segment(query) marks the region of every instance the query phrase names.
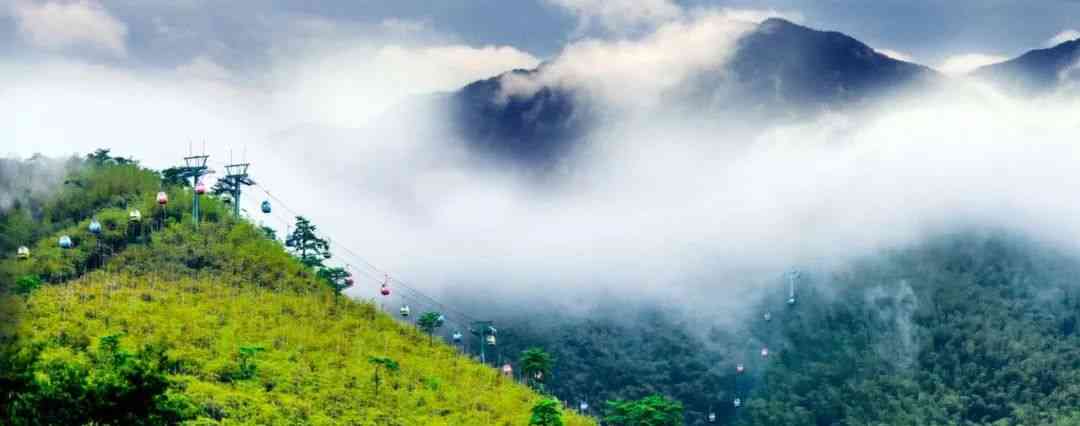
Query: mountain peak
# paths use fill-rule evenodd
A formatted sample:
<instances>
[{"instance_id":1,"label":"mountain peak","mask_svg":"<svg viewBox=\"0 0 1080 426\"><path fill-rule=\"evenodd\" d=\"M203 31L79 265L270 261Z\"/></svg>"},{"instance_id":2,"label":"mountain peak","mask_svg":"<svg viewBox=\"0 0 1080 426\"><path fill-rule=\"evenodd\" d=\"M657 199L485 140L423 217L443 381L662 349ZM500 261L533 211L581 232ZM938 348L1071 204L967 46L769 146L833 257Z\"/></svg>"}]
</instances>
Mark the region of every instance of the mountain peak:
<instances>
[{"instance_id":1,"label":"mountain peak","mask_svg":"<svg viewBox=\"0 0 1080 426\"><path fill-rule=\"evenodd\" d=\"M1070 68L1080 65L1080 39L1075 39L1048 48L1031 50L1016 58L1006 61L981 67L974 71L973 75L984 78L1004 86L1009 89L1030 93L1038 93L1048 91L1058 86L1063 80L1070 78L1067 74Z\"/></svg>"}]
</instances>

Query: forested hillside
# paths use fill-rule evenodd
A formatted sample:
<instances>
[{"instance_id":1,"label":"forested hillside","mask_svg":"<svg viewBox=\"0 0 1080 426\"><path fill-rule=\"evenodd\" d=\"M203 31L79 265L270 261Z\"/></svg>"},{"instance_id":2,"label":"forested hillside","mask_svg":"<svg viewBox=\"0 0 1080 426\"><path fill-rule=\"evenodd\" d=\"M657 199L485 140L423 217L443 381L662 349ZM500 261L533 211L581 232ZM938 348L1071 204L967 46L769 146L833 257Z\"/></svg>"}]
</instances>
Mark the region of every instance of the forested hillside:
<instances>
[{"instance_id":1,"label":"forested hillside","mask_svg":"<svg viewBox=\"0 0 1080 426\"><path fill-rule=\"evenodd\" d=\"M1080 302L1080 259L1059 247L1043 244L1009 231L973 228L935 237L912 246L869 255L841 270L817 274L803 273L798 304L786 306L783 281L778 274L776 286L735 329L714 327L673 308L648 307L597 308L584 317L566 314L541 324L521 320L510 325L514 332L504 338L508 348L537 344L550 348L557 363L548 389L566 399L600 401L660 393L685 403L686 424L707 424L710 409L720 424L761 425L949 425L1070 425L1080 423L1080 341L1076 331Z\"/></svg>"},{"instance_id":2,"label":"forested hillside","mask_svg":"<svg viewBox=\"0 0 1080 426\"><path fill-rule=\"evenodd\" d=\"M20 195L0 217L5 256L0 265L0 340L0 423L18 425L47 424L208 424L509 425L528 424L542 396L491 368L469 360L454 349L390 318L371 304L340 296L341 278L300 262L265 231L233 216L217 196L202 195L202 222L197 230L190 221L193 190L181 180L140 167L137 163L100 151L86 158L66 161L64 182L49 190ZM581 425L593 422L568 412L561 415L564 424ZM154 202L159 189L170 197L165 208ZM28 256L16 256L20 245L28 246ZM138 221L129 216L135 208L142 214ZM557 404L545 412L559 412Z\"/></svg>"}]
</instances>

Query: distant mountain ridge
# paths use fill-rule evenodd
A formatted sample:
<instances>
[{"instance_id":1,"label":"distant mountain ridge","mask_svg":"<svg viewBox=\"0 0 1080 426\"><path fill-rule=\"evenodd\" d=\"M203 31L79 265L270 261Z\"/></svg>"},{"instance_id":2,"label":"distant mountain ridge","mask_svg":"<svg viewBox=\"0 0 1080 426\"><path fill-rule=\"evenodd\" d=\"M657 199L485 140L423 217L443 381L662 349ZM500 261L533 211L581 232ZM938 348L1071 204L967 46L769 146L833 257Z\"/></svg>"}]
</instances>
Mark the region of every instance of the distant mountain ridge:
<instances>
[{"instance_id":1,"label":"distant mountain ridge","mask_svg":"<svg viewBox=\"0 0 1080 426\"><path fill-rule=\"evenodd\" d=\"M718 115L732 112L713 106L731 103L722 100L739 99L758 109L791 108L798 110L813 110L844 105L865 100L910 86L927 83L940 77L938 73L926 67L891 58L844 34L811 29L780 18L770 18L740 39L734 57L722 69L706 70L690 79L683 91L689 93L693 109L715 110ZM457 135L478 150L534 163L546 163L556 160L586 134L598 117L589 101L571 89L558 86L543 86L530 96L503 96L504 74L469 84L448 96L452 126ZM533 70L516 70L508 72L526 77L543 72L543 66Z\"/></svg>"},{"instance_id":2,"label":"distant mountain ridge","mask_svg":"<svg viewBox=\"0 0 1080 426\"><path fill-rule=\"evenodd\" d=\"M1011 60L982 67L974 71L972 75L989 80L1001 86L1029 93L1041 93L1054 89L1067 80L1073 80L1080 79L1076 70L1080 63L1080 38L1059 44L1049 48L1032 50L1018 57Z\"/></svg>"},{"instance_id":3,"label":"distant mountain ridge","mask_svg":"<svg viewBox=\"0 0 1080 426\"><path fill-rule=\"evenodd\" d=\"M929 67L892 58L843 33L812 29L781 18L769 18L739 39L733 57L719 68L702 70L689 78L672 94L686 102L678 107L693 115L710 114L720 120L755 122L809 116L821 111L865 105L890 95L944 85L949 79ZM448 124L451 131L477 153L513 160L519 164L551 166L580 144L602 118L601 105L573 88L557 85L543 85L531 95L506 96L505 77L509 75L530 78L542 73L546 64L535 69L512 71L473 83L440 98L450 112ZM978 69L971 74L1009 89L1032 93L1047 93L1068 79L1080 80L1080 39L1049 48L1034 50L1012 60Z\"/></svg>"}]
</instances>

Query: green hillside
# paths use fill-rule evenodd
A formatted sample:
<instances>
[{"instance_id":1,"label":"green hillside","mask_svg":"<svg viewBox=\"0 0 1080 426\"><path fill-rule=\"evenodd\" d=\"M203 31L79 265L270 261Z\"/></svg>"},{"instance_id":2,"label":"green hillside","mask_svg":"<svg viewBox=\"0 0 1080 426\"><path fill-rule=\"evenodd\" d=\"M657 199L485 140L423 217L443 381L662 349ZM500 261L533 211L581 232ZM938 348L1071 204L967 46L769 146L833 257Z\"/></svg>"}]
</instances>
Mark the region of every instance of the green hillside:
<instances>
[{"instance_id":1,"label":"green hillside","mask_svg":"<svg viewBox=\"0 0 1080 426\"><path fill-rule=\"evenodd\" d=\"M525 425L530 422L530 410L544 397L506 377L378 311L372 304L343 298L313 269L303 265L263 230L231 217L217 197L203 196L203 222L196 232L190 221L192 189L129 161L100 152L84 161L69 161L65 166L67 183L49 195L28 192L0 217L0 247L9 254L0 264L0 325L0 424L179 424ZM162 188L171 198L165 211L156 206L153 195ZM567 425L594 424L567 411L561 416ZM14 259L17 245L30 245L30 259ZM62 250L57 242L61 235L69 235L74 247ZM140 223L127 220L131 207L144 213ZM100 235L88 231L92 218L102 223Z\"/></svg>"}]
</instances>

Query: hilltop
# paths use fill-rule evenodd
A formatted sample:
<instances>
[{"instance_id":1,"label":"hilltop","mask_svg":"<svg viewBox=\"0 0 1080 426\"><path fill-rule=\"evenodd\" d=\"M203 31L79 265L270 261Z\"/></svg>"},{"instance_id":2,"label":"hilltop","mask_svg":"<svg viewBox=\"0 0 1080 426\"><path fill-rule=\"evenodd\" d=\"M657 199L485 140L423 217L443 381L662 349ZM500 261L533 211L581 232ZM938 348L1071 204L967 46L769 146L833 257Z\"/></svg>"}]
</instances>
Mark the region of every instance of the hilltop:
<instances>
[{"instance_id":1,"label":"hilltop","mask_svg":"<svg viewBox=\"0 0 1080 426\"><path fill-rule=\"evenodd\" d=\"M65 163L66 184L54 191L18 197L0 219L4 250L12 255L0 261L0 325L0 388L0 418L6 424L207 424L519 425L529 423L531 408L545 397L412 327L394 320L371 303L343 298L327 278L286 251L273 234L234 217L218 196L202 196L203 221L196 231L191 222L192 188L172 178L100 151L95 156ZM15 246L31 240L29 259L16 259ZM160 188L170 196L167 209L156 206L154 195ZM594 423L568 412L562 417L570 426ZM70 237L72 248L60 248L60 236ZM136 208L144 214L138 222L128 216ZM100 224L100 232L91 232L90 223Z\"/></svg>"}]
</instances>

